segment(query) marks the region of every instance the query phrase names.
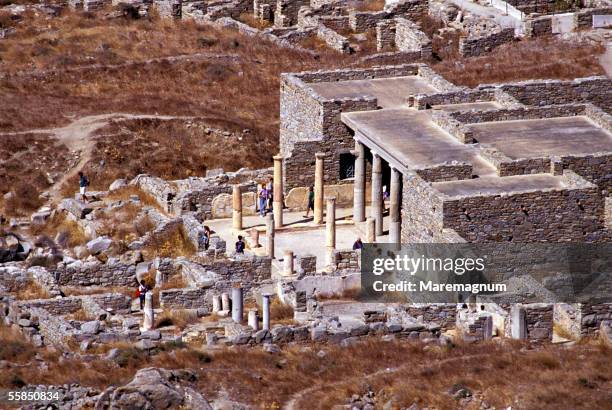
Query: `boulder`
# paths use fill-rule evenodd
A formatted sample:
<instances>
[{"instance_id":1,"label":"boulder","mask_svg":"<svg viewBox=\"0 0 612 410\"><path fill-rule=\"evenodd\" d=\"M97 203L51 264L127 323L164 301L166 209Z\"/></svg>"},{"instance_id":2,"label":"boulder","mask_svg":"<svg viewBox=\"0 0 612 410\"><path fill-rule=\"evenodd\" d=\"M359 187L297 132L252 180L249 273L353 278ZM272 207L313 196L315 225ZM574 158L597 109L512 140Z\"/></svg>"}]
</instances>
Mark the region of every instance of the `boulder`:
<instances>
[{"instance_id":1,"label":"boulder","mask_svg":"<svg viewBox=\"0 0 612 410\"><path fill-rule=\"evenodd\" d=\"M92 321L86 322L81 325L81 330L83 333L90 334L97 334L100 330L100 322L97 320Z\"/></svg>"},{"instance_id":2,"label":"boulder","mask_svg":"<svg viewBox=\"0 0 612 410\"><path fill-rule=\"evenodd\" d=\"M57 210L63 210L71 214L78 219L83 219L90 213L94 210L86 204L80 201L73 199L69 198L62 200Z\"/></svg>"},{"instance_id":3,"label":"boulder","mask_svg":"<svg viewBox=\"0 0 612 410\"><path fill-rule=\"evenodd\" d=\"M138 371L131 382L119 388L111 387L102 394L96 404L96 408L149 409L153 410L177 408L207 410L212 410L211 406L201 394L185 384L196 382L196 374L186 370L169 370L158 368L145 368Z\"/></svg>"},{"instance_id":4,"label":"boulder","mask_svg":"<svg viewBox=\"0 0 612 410\"><path fill-rule=\"evenodd\" d=\"M124 187L128 185L128 183L126 179L117 179L111 183L108 190L111 191L117 190Z\"/></svg>"},{"instance_id":5,"label":"boulder","mask_svg":"<svg viewBox=\"0 0 612 410\"><path fill-rule=\"evenodd\" d=\"M107 250L111 247L112 243L112 239L105 237L100 237L89 241L86 245L87 249L91 255L96 255Z\"/></svg>"}]
</instances>

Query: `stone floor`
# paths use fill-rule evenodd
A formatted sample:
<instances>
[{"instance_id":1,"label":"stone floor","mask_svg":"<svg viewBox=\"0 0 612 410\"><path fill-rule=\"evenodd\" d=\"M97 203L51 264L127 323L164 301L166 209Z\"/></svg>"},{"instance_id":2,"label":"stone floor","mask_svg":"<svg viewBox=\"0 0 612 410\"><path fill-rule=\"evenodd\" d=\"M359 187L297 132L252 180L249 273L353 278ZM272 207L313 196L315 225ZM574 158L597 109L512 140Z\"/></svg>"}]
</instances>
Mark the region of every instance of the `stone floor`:
<instances>
[{"instance_id":1,"label":"stone floor","mask_svg":"<svg viewBox=\"0 0 612 410\"><path fill-rule=\"evenodd\" d=\"M316 226L312 224L312 218L304 218L305 212L284 212L285 227L276 231L275 240L275 251L277 259L282 259L284 249L292 249L296 257L307 254L317 255L317 269L323 269L325 265L326 246L325 237L325 225ZM232 229L232 219L221 219L206 221L207 225L217 234L227 242L228 250L232 250L238 234L248 236L248 231L252 228L256 228L261 231L260 236L261 247L255 250L247 249L247 253L265 255L266 238L265 233L265 218L257 216L245 216L243 220L243 230L239 233ZM365 224L361 223L356 226L352 221L352 208L336 209L337 222L336 233L336 249L350 249L356 239L360 237L365 241ZM377 242L384 242L389 239L386 233L388 216L386 216L384 222L385 235L377 237ZM281 268L278 260L273 262L273 270ZM367 210L369 215L369 206Z\"/></svg>"}]
</instances>

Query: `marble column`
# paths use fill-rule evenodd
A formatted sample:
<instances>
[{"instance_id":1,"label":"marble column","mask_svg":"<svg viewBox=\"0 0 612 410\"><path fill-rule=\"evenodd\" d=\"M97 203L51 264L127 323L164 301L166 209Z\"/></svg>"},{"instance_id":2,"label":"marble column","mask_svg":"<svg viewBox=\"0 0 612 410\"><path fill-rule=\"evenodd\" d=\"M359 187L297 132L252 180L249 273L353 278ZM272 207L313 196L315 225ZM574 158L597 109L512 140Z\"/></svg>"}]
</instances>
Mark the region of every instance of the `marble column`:
<instances>
[{"instance_id":1,"label":"marble column","mask_svg":"<svg viewBox=\"0 0 612 410\"><path fill-rule=\"evenodd\" d=\"M259 237L260 233L256 228L252 228L254 229L251 229L250 234L252 242L252 245L250 245L254 248L260 247Z\"/></svg>"},{"instance_id":2,"label":"marble column","mask_svg":"<svg viewBox=\"0 0 612 410\"><path fill-rule=\"evenodd\" d=\"M294 274L294 256L293 251L289 250L285 250L284 252L283 261L283 275L286 276L290 276Z\"/></svg>"},{"instance_id":3,"label":"marble column","mask_svg":"<svg viewBox=\"0 0 612 410\"><path fill-rule=\"evenodd\" d=\"M376 152L372 152L373 159L372 166L371 203L371 216L375 221L375 232L377 236L383 235L383 210L382 187L382 159Z\"/></svg>"},{"instance_id":4,"label":"marble column","mask_svg":"<svg viewBox=\"0 0 612 410\"><path fill-rule=\"evenodd\" d=\"M270 301L271 295L269 294L263 294L262 297L262 329L270 331Z\"/></svg>"},{"instance_id":5,"label":"marble column","mask_svg":"<svg viewBox=\"0 0 612 410\"><path fill-rule=\"evenodd\" d=\"M354 181L354 207L353 216L354 222L362 222L366 220L365 211L366 173L365 147L362 143L355 141L355 147L354 154L356 158L355 160Z\"/></svg>"},{"instance_id":6,"label":"marble column","mask_svg":"<svg viewBox=\"0 0 612 410\"><path fill-rule=\"evenodd\" d=\"M274 222L275 228L281 228L283 225L283 174L282 170L283 164L283 158L280 154L273 157L274 163L273 201L273 208Z\"/></svg>"},{"instance_id":7,"label":"marble column","mask_svg":"<svg viewBox=\"0 0 612 410\"><path fill-rule=\"evenodd\" d=\"M150 291L145 294L144 314L142 330L147 331L153 329L154 325L154 318L153 299L153 295Z\"/></svg>"},{"instance_id":8,"label":"marble column","mask_svg":"<svg viewBox=\"0 0 612 410\"><path fill-rule=\"evenodd\" d=\"M401 221L400 217L401 197L401 174L396 168L391 168L390 204L390 213L389 236L389 242L396 245L401 245Z\"/></svg>"},{"instance_id":9,"label":"marble column","mask_svg":"<svg viewBox=\"0 0 612 410\"><path fill-rule=\"evenodd\" d=\"M327 265L332 266L335 262L334 258L334 254L336 246L336 226L335 221L336 213L335 209L336 203L336 197L327 197L326 200L326 247Z\"/></svg>"},{"instance_id":10,"label":"marble column","mask_svg":"<svg viewBox=\"0 0 612 410\"><path fill-rule=\"evenodd\" d=\"M242 287L232 287L232 320L237 323L242 323L243 319L243 291Z\"/></svg>"},{"instance_id":11,"label":"marble column","mask_svg":"<svg viewBox=\"0 0 612 410\"><path fill-rule=\"evenodd\" d=\"M251 309L248 313L248 326L252 328L255 332L259 330L259 318L258 314L257 309Z\"/></svg>"},{"instance_id":12,"label":"marble column","mask_svg":"<svg viewBox=\"0 0 612 410\"><path fill-rule=\"evenodd\" d=\"M324 198L324 161L325 153L315 153L315 171L314 194L314 217L313 222L316 224L323 224L323 214Z\"/></svg>"},{"instance_id":13,"label":"marble column","mask_svg":"<svg viewBox=\"0 0 612 410\"><path fill-rule=\"evenodd\" d=\"M233 228L236 230L242 230L243 225L242 216L242 193L240 185L233 185L232 196L232 206L233 210L232 215Z\"/></svg>"},{"instance_id":14,"label":"marble column","mask_svg":"<svg viewBox=\"0 0 612 410\"><path fill-rule=\"evenodd\" d=\"M226 313L226 314L230 312L231 306L230 298L228 293L225 292L221 294L222 307L222 311Z\"/></svg>"},{"instance_id":15,"label":"marble column","mask_svg":"<svg viewBox=\"0 0 612 410\"><path fill-rule=\"evenodd\" d=\"M274 241L275 243L275 232L274 217L272 214L268 214L266 218L266 230L267 242L266 247L267 255L273 259L275 258L275 254L274 250L275 246Z\"/></svg>"},{"instance_id":16,"label":"marble column","mask_svg":"<svg viewBox=\"0 0 612 410\"><path fill-rule=\"evenodd\" d=\"M376 241L375 226L376 224L374 218L369 217L371 218L367 218L366 223L366 243L375 243Z\"/></svg>"},{"instance_id":17,"label":"marble column","mask_svg":"<svg viewBox=\"0 0 612 410\"><path fill-rule=\"evenodd\" d=\"M212 298L212 312L215 313L216 313L223 309L222 308L221 295L213 295Z\"/></svg>"}]
</instances>

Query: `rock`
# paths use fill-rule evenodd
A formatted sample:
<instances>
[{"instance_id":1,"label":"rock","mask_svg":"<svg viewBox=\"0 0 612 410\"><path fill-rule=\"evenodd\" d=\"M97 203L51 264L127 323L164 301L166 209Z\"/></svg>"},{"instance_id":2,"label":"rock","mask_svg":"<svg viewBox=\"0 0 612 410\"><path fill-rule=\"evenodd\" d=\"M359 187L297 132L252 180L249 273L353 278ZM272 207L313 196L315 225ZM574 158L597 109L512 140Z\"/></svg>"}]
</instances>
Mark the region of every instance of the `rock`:
<instances>
[{"instance_id":1,"label":"rock","mask_svg":"<svg viewBox=\"0 0 612 410\"><path fill-rule=\"evenodd\" d=\"M81 325L81 332L88 334L95 334L99 333L100 329L100 322L97 320L92 321L86 322Z\"/></svg>"},{"instance_id":2,"label":"rock","mask_svg":"<svg viewBox=\"0 0 612 410\"><path fill-rule=\"evenodd\" d=\"M256 343L260 344L261 343L266 339L270 338L270 335L268 331L264 329L258 331L253 334L253 338L254 338Z\"/></svg>"},{"instance_id":3,"label":"rock","mask_svg":"<svg viewBox=\"0 0 612 410\"><path fill-rule=\"evenodd\" d=\"M88 242L86 246L88 250L91 255L96 255L109 249L112 244L112 239L104 237L99 237Z\"/></svg>"},{"instance_id":4,"label":"rock","mask_svg":"<svg viewBox=\"0 0 612 410\"><path fill-rule=\"evenodd\" d=\"M91 344L91 341L89 340L85 340L80 343L80 350L82 351L86 351L90 348Z\"/></svg>"},{"instance_id":5,"label":"rock","mask_svg":"<svg viewBox=\"0 0 612 410\"><path fill-rule=\"evenodd\" d=\"M279 347L277 345L273 344L264 344L263 349L266 352L273 354L279 353L281 351Z\"/></svg>"},{"instance_id":6,"label":"rock","mask_svg":"<svg viewBox=\"0 0 612 410\"><path fill-rule=\"evenodd\" d=\"M343 347L350 347L355 345L358 343L359 339L358 337L348 337L340 342L340 346Z\"/></svg>"},{"instance_id":7,"label":"rock","mask_svg":"<svg viewBox=\"0 0 612 410\"><path fill-rule=\"evenodd\" d=\"M121 349L115 348L108 350L106 357L107 360L112 360L119 356L120 350Z\"/></svg>"},{"instance_id":8,"label":"rock","mask_svg":"<svg viewBox=\"0 0 612 410\"><path fill-rule=\"evenodd\" d=\"M141 332L140 338L145 339L156 340L160 340L161 338L161 332L158 330L151 330L147 331Z\"/></svg>"},{"instance_id":9,"label":"rock","mask_svg":"<svg viewBox=\"0 0 612 410\"><path fill-rule=\"evenodd\" d=\"M608 322L602 321L600 327L600 337L603 343L608 346L612 348L612 323Z\"/></svg>"},{"instance_id":10,"label":"rock","mask_svg":"<svg viewBox=\"0 0 612 410\"><path fill-rule=\"evenodd\" d=\"M317 357L322 358L326 357L327 355L327 353L325 351L321 350L318 352L317 353Z\"/></svg>"},{"instance_id":11,"label":"rock","mask_svg":"<svg viewBox=\"0 0 612 410\"><path fill-rule=\"evenodd\" d=\"M96 404L95 408L133 408L158 410L156 409L186 408L202 410L212 410L212 408L202 395L189 386L185 386L186 383L192 383L196 381L196 374L186 370L170 370L155 368L146 368L138 371L131 382L121 388L112 387L108 389L101 395Z\"/></svg>"},{"instance_id":12,"label":"rock","mask_svg":"<svg viewBox=\"0 0 612 410\"><path fill-rule=\"evenodd\" d=\"M84 259L88 257L90 255L86 246L76 246L74 249L74 253L77 259Z\"/></svg>"},{"instance_id":13,"label":"rock","mask_svg":"<svg viewBox=\"0 0 612 410\"><path fill-rule=\"evenodd\" d=\"M18 324L19 326L24 327L30 327L31 325L31 321L27 319L19 319Z\"/></svg>"},{"instance_id":14,"label":"rock","mask_svg":"<svg viewBox=\"0 0 612 410\"><path fill-rule=\"evenodd\" d=\"M281 342L287 342L291 341L293 334L292 335L292 330L290 327L286 326L279 326L281 327L276 327L271 330L272 340L272 341L276 343Z\"/></svg>"},{"instance_id":15,"label":"rock","mask_svg":"<svg viewBox=\"0 0 612 410\"><path fill-rule=\"evenodd\" d=\"M123 179L117 179L111 183L108 190L111 191L117 190L124 187L128 185L128 184L127 180Z\"/></svg>"}]
</instances>

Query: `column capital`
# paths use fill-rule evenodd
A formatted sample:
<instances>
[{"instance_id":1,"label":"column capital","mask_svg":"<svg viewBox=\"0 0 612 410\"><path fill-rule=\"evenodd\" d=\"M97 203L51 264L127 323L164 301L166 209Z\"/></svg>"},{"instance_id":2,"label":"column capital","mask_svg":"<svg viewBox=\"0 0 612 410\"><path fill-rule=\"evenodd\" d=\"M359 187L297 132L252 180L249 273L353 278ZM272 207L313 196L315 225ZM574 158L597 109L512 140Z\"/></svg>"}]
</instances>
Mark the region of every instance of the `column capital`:
<instances>
[{"instance_id":1,"label":"column capital","mask_svg":"<svg viewBox=\"0 0 612 410\"><path fill-rule=\"evenodd\" d=\"M273 160L276 161L282 161L284 159L282 155L280 153L278 154L273 156Z\"/></svg>"},{"instance_id":2,"label":"column capital","mask_svg":"<svg viewBox=\"0 0 612 410\"><path fill-rule=\"evenodd\" d=\"M322 152L319 152L315 153L315 158L318 159L324 159L327 155L326 153Z\"/></svg>"},{"instance_id":3,"label":"column capital","mask_svg":"<svg viewBox=\"0 0 612 410\"><path fill-rule=\"evenodd\" d=\"M377 157L380 158L380 155L377 153L378 152L372 149L370 149L370 151L373 157Z\"/></svg>"}]
</instances>

